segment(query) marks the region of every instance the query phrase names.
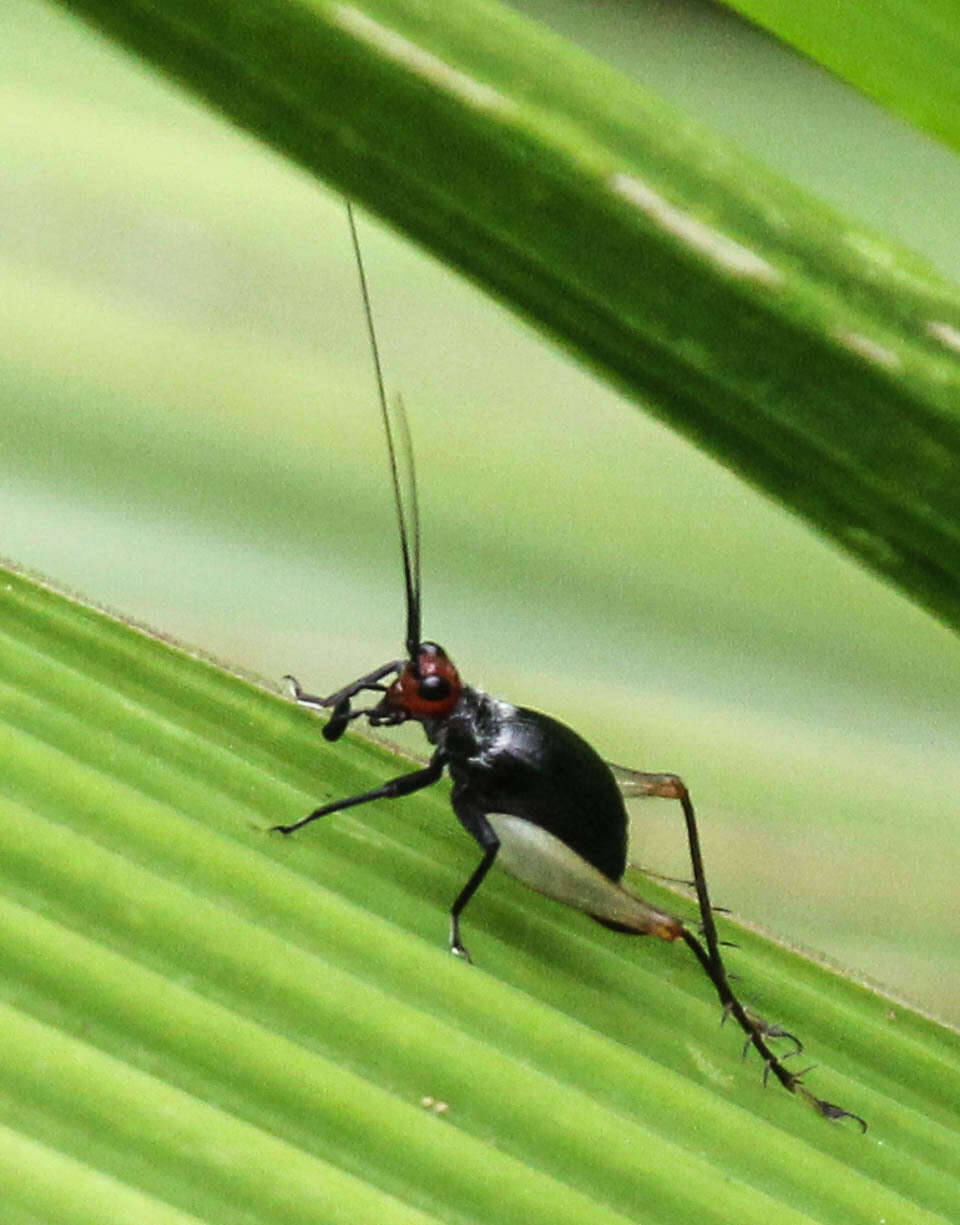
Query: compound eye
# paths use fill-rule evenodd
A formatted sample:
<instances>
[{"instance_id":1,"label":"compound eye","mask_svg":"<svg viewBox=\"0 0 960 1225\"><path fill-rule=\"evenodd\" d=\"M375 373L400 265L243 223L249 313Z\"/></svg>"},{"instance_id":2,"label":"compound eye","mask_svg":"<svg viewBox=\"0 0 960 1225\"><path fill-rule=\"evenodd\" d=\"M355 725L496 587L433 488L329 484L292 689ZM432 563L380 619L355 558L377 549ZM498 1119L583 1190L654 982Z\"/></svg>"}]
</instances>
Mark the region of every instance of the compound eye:
<instances>
[{"instance_id":1,"label":"compound eye","mask_svg":"<svg viewBox=\"0 0 960 1225\"><path fill-rule=\"evenodd\" d=\"M452 692L451 682L445 677L435 674L429 674L419 679L418 687L418 695L421 700L431 702L445 701L449 698Z\"/></svg>"},{"instance_id":2,"label":"compound eye","mask_svg":"<svg viewBox=\"0 0 960 1225\"><path fill-rule=\"evenodd\" d=\"M460 699L462 688L456 669L440 647L430 642L420 644L416 656L407 662L394 682L387 690L384 701L388 707L403 712L405 717L424 721L444 719L451 714Z\"/></svg>"}]
</instances>

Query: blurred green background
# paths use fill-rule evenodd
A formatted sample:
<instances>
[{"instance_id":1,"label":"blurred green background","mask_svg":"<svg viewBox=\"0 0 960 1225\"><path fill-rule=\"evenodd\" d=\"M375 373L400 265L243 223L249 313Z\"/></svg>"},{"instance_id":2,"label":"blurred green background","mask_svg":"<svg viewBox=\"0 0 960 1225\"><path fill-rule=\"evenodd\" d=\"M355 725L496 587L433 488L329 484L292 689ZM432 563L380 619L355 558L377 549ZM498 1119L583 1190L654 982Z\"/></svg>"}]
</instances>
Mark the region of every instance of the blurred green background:
<instances>
[{"instance_id":1,"label":"blurred green background","mask_svg":"<svg viewBox=\"0 0 960 1225\"><path fill-rule=\"evenodd\" d=\"M566 719L614 761L683 774L698 805L714 898L799 944L822 952L957 1022L960 645L952 634L585 372L497 305L364 217L362 234L390 387L402 389L417 444L424 528L425 632L447 645L469 681ZM402 637L401 585L392 503L342 202L42 0L5 0L0 9L0 499L0 553L273 684L287 670L318 690L333 688L397 653ZM727 12L703 3L525 1L516 5L593 49L840 208L926 255L945 275L958 279L957 210L957 160ZM657 803L637 812L635 859L666 873L685 870L680 817Z\"/></svg>"}]
</instances>

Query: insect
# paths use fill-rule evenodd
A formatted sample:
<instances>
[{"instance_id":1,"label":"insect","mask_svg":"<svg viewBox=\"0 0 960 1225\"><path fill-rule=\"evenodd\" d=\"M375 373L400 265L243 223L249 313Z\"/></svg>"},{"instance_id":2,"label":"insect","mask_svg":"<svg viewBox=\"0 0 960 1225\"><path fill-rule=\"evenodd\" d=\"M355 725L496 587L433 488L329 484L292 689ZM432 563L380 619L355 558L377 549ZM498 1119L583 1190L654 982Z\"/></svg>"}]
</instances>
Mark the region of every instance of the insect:
<instances>
[{"instance_id":1,"label":"insect","mask_svg":"<svg viewBox=\"0 0 960 1225\"><path fill-rule=\"evenodd\" d=\"M726 1015L732 1016L746 1035L745 1051L752 1045L764 1061L764 1080L771 1074L788 1090L803 1097L820 1115L832 1119L852 1118L866 1131L864 1119L813 1095L783 1061L801 1051L801 1043L782 1028L767 1023L740 1002L729 984L707 887L693 805L684 782L675 774L634 772L610 766L576 732L545 714L513 705L465 684L444 648L421 636L420 532L413 450L402 402L387 399L365 272L352 208L347 209L388 452L398 523L405 587L406 617L405 656L388 662L324 698L306 693L292 676L286 678L299 705L331 713L321 732L327 741L337 741L354 719L365 718L371 726L394 726L411 720L419 722L434 751L426 765L363 793L322 805L295 823L273 827L287 836L320 818L379 799L400 798L432 785L447 771L452 781L451 801L455 816L481 848L481 859L454 900L450 912L449 949L461 958L471 960L461 937L461 916L494 863L534 890L578 910L618 933L655 935L666 941L681 941L689 948L715 989ZM620 884L626 868L628 821L623 794L662 796L679 801L684 815L702 936L697 935L679 918L647 903ZM791 1039L796 1048L780 1058L770 1049L770 1040ZM366 693L377 695L374 704L353 709L353 700Z\"/></svg>"}]
</instances>

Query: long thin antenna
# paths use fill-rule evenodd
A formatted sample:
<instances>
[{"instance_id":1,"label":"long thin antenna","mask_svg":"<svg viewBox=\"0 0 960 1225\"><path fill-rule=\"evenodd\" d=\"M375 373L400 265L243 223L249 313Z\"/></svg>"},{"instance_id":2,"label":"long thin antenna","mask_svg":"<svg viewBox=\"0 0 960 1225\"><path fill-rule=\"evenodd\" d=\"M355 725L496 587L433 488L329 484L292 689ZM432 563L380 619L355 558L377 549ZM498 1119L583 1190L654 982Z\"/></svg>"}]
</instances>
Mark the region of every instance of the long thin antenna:
<instances>
[{"instance_id":1,"label":"long thin antenna","mask_svg":"<svg viewBox=\"0 0 960 1225\"><path fill-rule=\"evenodd\" d=\"M421 638L420 593L420 527L412 446L408 424L401 400L397 400L393 420L387 400L370 297L352 205L348 199L346 205L373 361L379 402L386 436L390 468L394 491L405 581L407 612L406 647L409 658L416 658ZM402 463L407 484L406 497L400 473Z\"/></svg>"}]
</instances>

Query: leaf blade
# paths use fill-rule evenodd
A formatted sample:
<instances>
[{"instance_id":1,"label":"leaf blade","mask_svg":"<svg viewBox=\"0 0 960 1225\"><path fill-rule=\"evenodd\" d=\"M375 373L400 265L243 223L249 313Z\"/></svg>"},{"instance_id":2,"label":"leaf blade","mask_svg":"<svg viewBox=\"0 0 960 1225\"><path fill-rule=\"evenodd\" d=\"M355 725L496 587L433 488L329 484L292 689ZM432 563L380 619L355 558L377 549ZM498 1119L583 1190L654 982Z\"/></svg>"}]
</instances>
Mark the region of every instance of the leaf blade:
<instances>
[{"instance_id":1,"label":"leaf blade","mask_svg":"<svg viewBox=\"0 0 960 1225\"><path fill-rule=\"evenodd\" d=\"M960 505L953 475L959 456L960 298L906 254L836 217L678 116L618 74L500 8L478 1L433 10L400 0L368 0L356 5L209 0L204 6L118 4L70 0L67 6L100 24L313 172L322 174L531 317L610 379L640 395L657 414L795 511L955 627L960 619Z\"/></svg>"},{"instance_id":2,"label":"leaf blade","mask_svg":"<svg viewBox=\"0 0 960 1225\"><path fill-rule=\"evenodd\" d=\"M725 1220L824 1220L840 1210L851 1220L940 1221L957 1162L955 1093L949 1083L960 1037L919 1018L907 1018L908 1039L877 1017L888 1003L746 930L741 967L763 1006L773 1000L836 1071L819 1070L816 1084L871 1116L871 1136L829 1126L784 1093L763 1092L757 1067L736 1060L737 1038L718 1027L716 1006L694 963L669 945L621 940L503 879L492 881L470 916L481 969L464 966L444 952L444 911L474 857L457 835L442 793L330 821L311 838L274 839L265 830L276 816L308 807L329 764L329 788L345 791L396 768L383 749L361 739L335 748L318 742L315 719L203 663L10 574L4 586L0 667L26 642L73 666L63 690L51 689L48 670L2 672L30 697L2 723L4 757L15 766L3 783L0 1018L10 1059L3 1092L24 1135L199 1220L229 1221L241 1199L258 1220L341 1220L340 1203L358 1220L624 1221ZM420 1098L449 1103L438 1119Z\"/></svg>"}]
</instances>

